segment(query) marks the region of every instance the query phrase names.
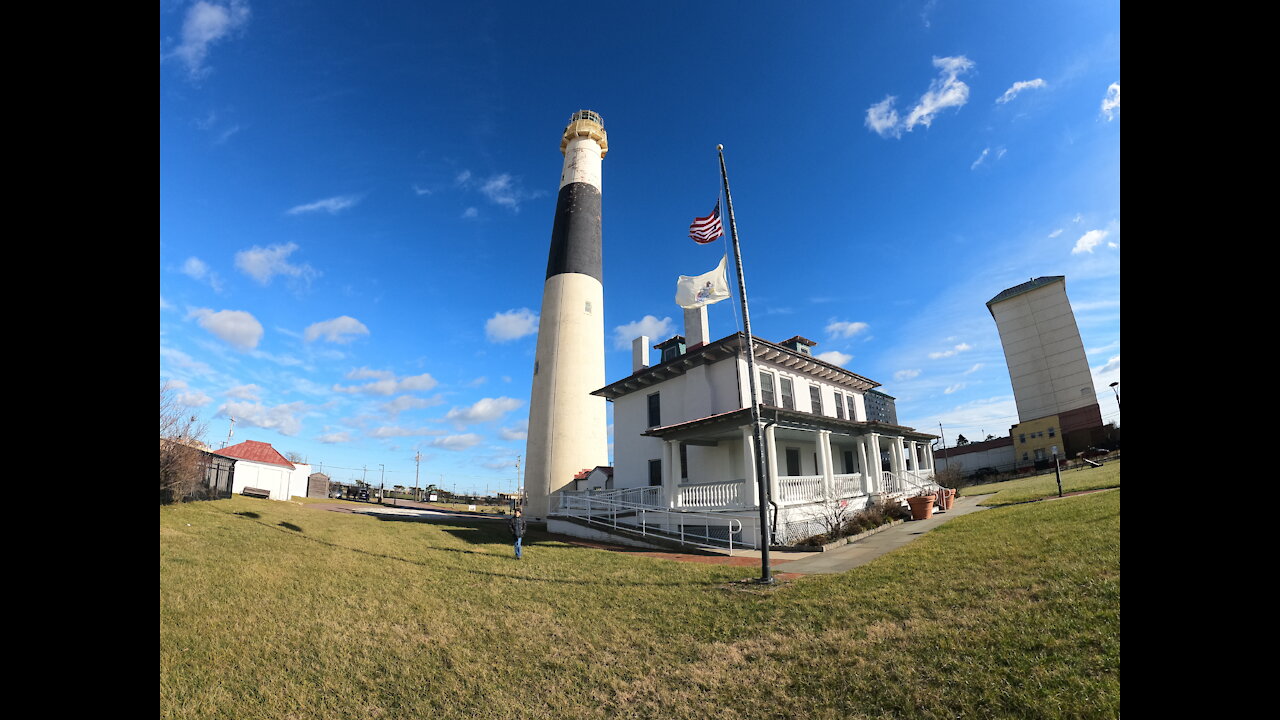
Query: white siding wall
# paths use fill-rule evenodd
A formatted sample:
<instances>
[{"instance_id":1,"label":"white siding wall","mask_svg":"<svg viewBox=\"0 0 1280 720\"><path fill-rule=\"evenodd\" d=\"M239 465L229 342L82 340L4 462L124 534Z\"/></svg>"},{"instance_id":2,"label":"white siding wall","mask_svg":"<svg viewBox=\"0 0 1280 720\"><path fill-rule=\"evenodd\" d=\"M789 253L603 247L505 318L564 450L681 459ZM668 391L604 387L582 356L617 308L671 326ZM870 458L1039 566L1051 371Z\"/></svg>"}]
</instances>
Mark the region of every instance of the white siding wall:
<instances>
[{"instance_id":1,"label":"white siding wall","mask_svg":"<svg viewBox=\"0 0 1280 720\"><path fill-rule=\"evenodd\" d=\"M295 463L295 469L291 471L286 467L243 460L236 460L232 492L241 494L246 486L270 491L270 498L274 500L289 500L292 496L306 497L308 477L312 471L310 465Z\"/></svg>"}]
</instances>

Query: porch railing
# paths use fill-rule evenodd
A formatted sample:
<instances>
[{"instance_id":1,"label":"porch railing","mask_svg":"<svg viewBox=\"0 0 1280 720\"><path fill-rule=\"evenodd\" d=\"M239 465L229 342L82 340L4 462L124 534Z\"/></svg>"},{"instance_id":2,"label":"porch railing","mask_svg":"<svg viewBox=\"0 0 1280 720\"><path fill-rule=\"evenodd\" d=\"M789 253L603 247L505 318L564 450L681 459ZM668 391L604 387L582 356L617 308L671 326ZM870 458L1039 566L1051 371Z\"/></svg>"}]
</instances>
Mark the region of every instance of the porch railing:
<instances>
[{"instance_id":1,"label":"porch railing","mask_svg":"<svg viewBox=\"0 0 1280 720\"><path fill-rule=\"evenodd\" d=\"M678 508L736 508L745 506L745 481L740 480L689 484L676 486L677 494L675 505Z\"/></svg>"},{"instance_id":2,"label":"porch railing","mask_svg":"<svg viewBox=\"0 0 1280 720\"><path fill-rule=\"evenodd\" d=\"M784 503L801 502L814 502L822 499L823 491L823 475L810 475L808 476L778 476L779 501Z\"/></svg>"}]
</instances>

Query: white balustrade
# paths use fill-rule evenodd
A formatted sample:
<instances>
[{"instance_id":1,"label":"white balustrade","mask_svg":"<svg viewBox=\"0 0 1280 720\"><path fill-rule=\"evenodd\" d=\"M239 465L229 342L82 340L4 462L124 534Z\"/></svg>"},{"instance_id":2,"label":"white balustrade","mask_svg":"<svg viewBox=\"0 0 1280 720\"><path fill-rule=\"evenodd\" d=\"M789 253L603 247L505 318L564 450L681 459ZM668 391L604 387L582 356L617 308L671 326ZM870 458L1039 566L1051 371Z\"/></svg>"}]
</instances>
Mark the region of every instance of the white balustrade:
<instances>
[{"instance_id":1,"label":"white balustrade","mask_svg":"<svg viewBox=\"0 0 1280 720\"><path fill-rule=\"evenodd\" d=\"M698 508L729 508L742 506L743 498L744 481L734 480L735 481L690 484L677 486L677 507Z\"/></svg>"},{"instance_id":2,"label":"white balustrade","mask_svg":"<svg viewBox=\"0 0 1280 720\"><path fill-rule=\"evenodd\" d=\"M784 503L815 502L820 501L823 496L823 475L811 475L809 476L780 476L778 480L779 494L779 501Z\"/></svg>"}]
</instances>

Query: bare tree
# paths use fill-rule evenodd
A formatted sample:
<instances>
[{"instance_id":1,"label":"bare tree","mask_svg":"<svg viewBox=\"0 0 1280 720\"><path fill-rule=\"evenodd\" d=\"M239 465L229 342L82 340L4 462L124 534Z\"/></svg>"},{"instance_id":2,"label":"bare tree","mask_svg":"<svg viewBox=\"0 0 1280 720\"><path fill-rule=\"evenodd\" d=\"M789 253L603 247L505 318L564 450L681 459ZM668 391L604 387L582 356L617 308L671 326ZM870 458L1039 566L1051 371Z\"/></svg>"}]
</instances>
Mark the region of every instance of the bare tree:
<instances>
[{"instance_id":1,"label":"bare tree","mask_svg":"<svg viewBox=\"0 0 1280 720\"><path fill-rule=\"evenodd\" d=\"M175 389L169 383L160 383L160 503L179 501L195 492L202 485L203 473L202 441L206 428L178 399Z\"/></svg>"}]
</instances>

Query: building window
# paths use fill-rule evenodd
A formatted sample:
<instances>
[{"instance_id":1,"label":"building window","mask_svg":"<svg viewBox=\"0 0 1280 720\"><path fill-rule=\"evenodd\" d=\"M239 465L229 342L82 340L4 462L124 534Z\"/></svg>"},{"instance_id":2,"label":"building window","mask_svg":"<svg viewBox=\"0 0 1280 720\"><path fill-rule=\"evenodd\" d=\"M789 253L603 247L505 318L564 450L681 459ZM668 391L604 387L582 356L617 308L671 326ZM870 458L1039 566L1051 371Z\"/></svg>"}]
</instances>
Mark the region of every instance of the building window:
<instances>
[{"instance_id":1,"label":"building window","mask_svg":"<svg viewBox=\"0 0 1280 720\"><path fill-rule=\"evenodd\" d=\"M844 419L843 404L841 401L841 396L837 393L835 396L835 402L834 406L837 419Z\"/></svg>"},{"instance_id":2,"label":"building window","mask_svg":"<svg viewBox=\"0 0 1280 720\"><path fill-rule=\"evenodd\" d=\"M655 393L648 396L648 427L654 427L661 426L660 393Z\"/></svg>"},{"instance_id":3,"label":"building window","mask_svg":"<svg viewBox=\"0 0 1280 720\"><path fill-rule=\"evenodd\" d=\"M681 477L683 480L687 480L689 476L688 471L688 462L687 445L684 443L680 443L679 446Z\"/></svg>"},{"instance_id":4,"label":"building window","mask_svg":"<svg viewBox=\"0 0 1280 720\"><path fill-rule=\"evenodd\" d=\"M793 391L793 384L790 378L784 377L780 377L780 387L782 399L782 408L790 410L795 410L795 405Z\"/></svg>"},{"instance_id":5,"label":"building window","mask_svg":"<svg viewBox=\"0 0 1280 720\"><path fill-rule=\"evenodd\" d=\"M847 450L843 452L844 464L844 470L846 474L851 474L855 472L855 463L853 453L852 451Z\"/></svg>"},{"instance_id":6,"label":"building window","mask_svg":"<svg viewBox=\"0 0 1280 720\"><path fill-rule=\"evenodd\" d=\"M768 406L776 406L773 374L761 371L760 375L761 399L763 403Z\"/></svg>"},{"instance_id":7,"label":"building window","mask_svg":"<svg viewBox=\"0 0 1280 720\"><path fill-rule=\"evenodd\" d=\"M1051 426L1048 430L1048 436L1051 438L1055 437L1055 428Z\"/></svg>"},{"instance_id":8,"label":"building window","mask_svg":"<svg viewBox=\"0 0 1280 720\"><path fill-rule=\"evenodd\" d=\"M824 414L823 410L821 392L820 388L815 385L810 385L809 389L811 398L811 412L821 415Z\"/></svg>"},{"instance_id":9,"label":"building window","mask_svg":"<svg viewBox=\"0 0 1280 720\"><path fill-rule=\"evenodd\" d=\"M1024 433L1020 433L1019 436L1019 441L1022 445L1026 443L1026 436ZM1025 456L1024 459L1026 459Z\"/></svg>"},{"instance_id":10,"label":"building window","mask_svg":"<svg viewBox=\"0 0 1280 720\"><path fill-rule=\"evenodd\" d=\"M789 447L785 449L786 466L787 476L797 476L801 474L799 449Z\"/></svg>"},{"instance_id":11,"label":"building window","mask_svg":"<svg viewBox=\"0 0 1280 720\"><path fill-rule=\"evenodd\" d=\"M857 419L855 408L855 401L852 395L846 396L848 413L848 419L852 421Z\"/></svg>"},{"instance_id":12,"label":"building window","mask_svg":"<svg viewBox=\"0 0 1280 720\"><path fill-rule=\"evenodd\" d=\"M661 459L653 459L649 461L649 486L662 486L662 463Z\"/></svg>"}]
</instances>

